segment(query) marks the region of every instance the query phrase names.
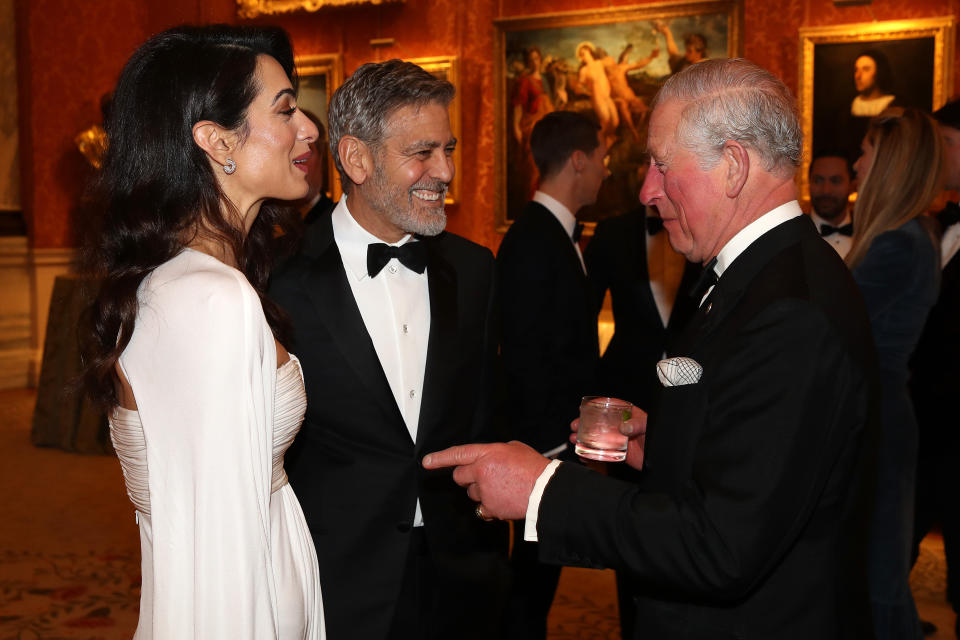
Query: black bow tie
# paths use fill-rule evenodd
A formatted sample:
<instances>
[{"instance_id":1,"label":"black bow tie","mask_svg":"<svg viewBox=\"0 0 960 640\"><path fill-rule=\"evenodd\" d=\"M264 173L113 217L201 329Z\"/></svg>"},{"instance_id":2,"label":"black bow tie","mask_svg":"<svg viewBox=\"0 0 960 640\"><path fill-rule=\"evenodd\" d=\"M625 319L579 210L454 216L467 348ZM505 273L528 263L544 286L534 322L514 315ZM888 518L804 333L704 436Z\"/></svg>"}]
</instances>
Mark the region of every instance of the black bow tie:
<instances>
[{"instance_id":1,"label":"black bow tie","mask_svg":"<svg viewBox=\"0 0 960 640\"><path fill-rule=\"evenodd\" d=\"M949 202L946 206L937 216L937 218L943 230L945 230L950 226L960 221L960 205L954 202Z\"/></svg>"},{"instance_id":2,"label":"black bow tie","mask_svg":"<svg viewBox=\"0 0 960 640\"><path fill-rule=\"evenodd\" d=\"M836 233L849 237L853 235L853 227L852 223L848 223L839 227L835 227L826 223L822 223L820 226L820 236L827 236Z\"/></svg>"},{"instance_id":3,"label":"black bow tie","mask_svg":"<svg viewBox=\"0 0 960 640\"><path fill-rule=\"evenodd\" d=\"M663 219L657 216L646 216L646 227L648 235L654 236L663 229Z\"/></svg>"},{"instance_id":4,"label":"black bow tie","mask_svg":"<svg viewBox=\"0 0 960 640\"><path fill-rule=\"evenodd\" d=\"M709 289L717 284L719 277L714 269L718 259L714 256L703 268L696 282L691 290L689 295L699 304L703 297Z\"/></svg>"},{"instance_id":5,"label":"black bow tie","mask_svg":"<svg viewBox=\"0 0 960 640\"><path fill-rule=\"evenodd\" d=\"M427 259L424 242L409 241L401 246L392 246L382 243L372 243L368 245L367 260L367 272L371 278L375 277L392 258L396 258L406 267L414 272L422 274L427 266Z\"/></svg>"},{"instance_id":6,"label":"black bow tie","mask_svg":"<svg viewBox=\"0 0 960 640\"><path fill-rule=\"evenodd\" d=\"M584 228L584 223L576 223L572 235L572 239L574 243L579 242L583 232Z\"/></svg>"}]
</instances>

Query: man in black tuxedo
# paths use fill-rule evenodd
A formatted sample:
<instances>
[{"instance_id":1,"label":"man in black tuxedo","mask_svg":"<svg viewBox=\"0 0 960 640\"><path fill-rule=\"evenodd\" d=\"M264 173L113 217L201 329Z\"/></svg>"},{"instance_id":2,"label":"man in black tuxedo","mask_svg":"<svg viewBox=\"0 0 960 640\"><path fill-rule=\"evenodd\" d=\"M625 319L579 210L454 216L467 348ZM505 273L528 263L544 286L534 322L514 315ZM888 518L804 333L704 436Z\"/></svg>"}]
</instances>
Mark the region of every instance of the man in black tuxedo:
<instances>
[{"instance_id":1,"label":"man in black tuxedo","mask_svg":"<svg viewBox=\"0 0 960 640\"><path fill-rule=\"evenodd\" d=\"M302 363L308 403L304 424L286 458L286 470L303 509L317 549L328 639L333 640L496 638L509 580L507 523L486 523L475 518L474 507L445 472L424 471L419 463L424 451L492 436L496 351L493 256L487 249L445 231L444 199L454 170L448 108L455 88L411 63L395 60L361 66L333 95L329 113L331 148L345 194L331 214L310 225L302 248L271 280L270 295L291 316L294 338L291 347Z\"/></svg>"},{"instance_id":2,"label":"man in black tuxedo","mask_svg":"<svg viewBox=\"0 0 960 640\"><path fill-rule=\"evenodd\" d=\"M557 111L545 116L534 126L529 143L540 175L539 189L505 235L496 258L501 305L501 349L507 387L510 391L509 416L510 437L528 444L547 457L555 457L568 450L569 422L577 416L582 396L593 392L598 358L597 320L582 256L579 249L576 216L581 208L594 203L607 170L604 162L606 151L598 124L577 112ZM536 543L516 542L511 560L515 573L503 637L530 640L546 638L547 618L560 575L560 566L539 563Z\"/></svg>"},{"instance_id":3,"label":"man in black tuxedo","mask_svg":"<svg viewBox=\"0 0 960 640\"><path fill-rule=\"evenodd\" d=\"M960 376L954 364L960 356L960 256L960 205L951 201L937 217L942 229L942 273L940 296L929 314L923 333L911 360L911 393L919 427L919 438L915 514L914 558L919 554L919 544L935 523L939 522L943 537L947 566L947 598L956 614L955 633L960 638L960 425L956 396L960 386ZM960 100L954 100L934 113L944 144L944 187L949 190L960 191Z\"/></svg>"},{"instance_id":4,"label":"man in black tuxedo","mask_svg":"<svg viewBox=\"0 0 960 640\"><path fill-rule=\"evenodd\" d=\"M670 246L662 220L654 207L641 206L624 214L597 223L592 240L584 253L594 297L594 307L598 312L603 304L606 292L610 292L615 328L615 332L600 360L597 385L605 394L625 399L649 414L660 387L655 364L664 357L668 346L697 309L697 301L690 295L701 270L700 265L687 260ZM621 634L625 638L632 638L635 613L633 603L633 582L628 572L618 571L616 577ZM608 465L608 474L624 480L636 481L639 473L626 465ZM645 166L640 173L641 183L646 172Z\"/></svg>"},{"instance_id":5,"label":"man in black tuxedo","mask_svg":"<svg viewBox=\"0 0 960 640\"><path fill-rule=\"evenodd\" d=\"M656 98L647 136L652 161L640 198L660 211L673 246L689 259L705 264L704 295L698 310L672 348L675 359L658 364L663 389L642 441L646 421L638 415L621 429L630 436L627 463L644 471L638 483L623 482L577 465L549 461L520 443L463 446L425 456L428 469L456 464L455 477L488 518L527 515L526 539L539 539L542 560L588 567L612 567L630 572L639 585L634 637L702 639L731 638L830 639L871 637L870 616L865 577L866 529L877 426L876 360L867 314L855 284L837 253L823 242L797 204L794 174L801 158L802 135L790 90L771 74L744 59L719 59L700 62L669 78Z\"/></svg>"},{"instance_id":6,"label":"man in black tuxedo","mask_svg":"<svg viewBox=\"0 0 960 640\"><path fill-rule=\"evenodd\" d=\"M656 362L662 359L671 340L697 309L697 301L689 294L701 271L700 265L687 260L670 247L662 220L654 209L642 206L627 213L601 221L584 253L593 293L594 310L600 311L606 292L610 291L615 327L615 332L600 361L597 385L607 394L625 399L648 412L660 386L656 373Z\"/></svg>"},{"instance_id":7,"label":"man in black tuxedo","mask_svg":"<svg viewBox=\"0 0 960 640\"><path fill-rule=\"evenodd\" d=\"M315 114L307 110L302 110L314 123L318 129L317 139L309 144L312 154L306 161L308 189L306 196L295 204L300 211L304 224L308 225L312 224L332 211L336 204L326 193L327 172L326 147L326 131L324 125Z\"/></svg>"},{"instance_id":8,"label":"man in black tuxedo","mask_svg":"<svg viewBox=\"0 0 960 640\"><path fill-rule=\"evenodd\" d=\"M841 151L829 150L822 150L815 154L811 162L808 175L811 200L811 219L823 238L844 258L849 251L852 243L853 227L850 210L849 196L854 189L853 172L851 162Z\"/></svg>"}]
</instances>

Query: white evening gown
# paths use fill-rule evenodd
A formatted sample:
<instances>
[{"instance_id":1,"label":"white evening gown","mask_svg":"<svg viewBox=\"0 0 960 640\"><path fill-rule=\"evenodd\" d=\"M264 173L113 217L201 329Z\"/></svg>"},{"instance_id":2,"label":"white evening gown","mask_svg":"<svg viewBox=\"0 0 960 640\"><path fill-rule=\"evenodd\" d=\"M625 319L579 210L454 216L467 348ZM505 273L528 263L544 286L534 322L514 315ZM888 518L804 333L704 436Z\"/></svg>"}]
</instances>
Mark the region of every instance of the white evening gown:
<instances>
[{"instance_id":1,"label":"white evening gown","mask_svg":"<svg viewBox=\"0 0 960 640\"><path fill-rule=\"evenodd\" d=\"M211 257L188 249L158 268L141 284L135 333L119 360L139 406L137 412L118 408L110 417L111 432L140 528L143 582L136 640L197 639L316 640L325 638L316 553L302 511L283 470L283 456L298 431L306 406L301 368L295 357L277 369L275 344L256 294L242 274Z\"/></svg>"}]
</instances>

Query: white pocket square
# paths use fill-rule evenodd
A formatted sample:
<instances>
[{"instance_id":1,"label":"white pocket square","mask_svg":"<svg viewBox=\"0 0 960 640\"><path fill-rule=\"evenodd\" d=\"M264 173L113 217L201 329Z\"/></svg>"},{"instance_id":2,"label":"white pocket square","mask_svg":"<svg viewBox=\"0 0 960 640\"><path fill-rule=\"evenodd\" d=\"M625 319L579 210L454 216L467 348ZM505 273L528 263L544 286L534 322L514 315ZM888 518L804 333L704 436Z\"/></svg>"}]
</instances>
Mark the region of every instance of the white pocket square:
<instances>
[{"instance_id":1,"label":"white pocket square","mask_svg":"<svg viewBox=\"0 0 960 640\"><path fill-rule=\"evenodd\" d=\"M703 373L703 369L701 365L691 358L685 357L675 357L659 361L657 364L657 374L662 384L667 387L688 385L698 383Z\"/></svg>"}]
</instances>

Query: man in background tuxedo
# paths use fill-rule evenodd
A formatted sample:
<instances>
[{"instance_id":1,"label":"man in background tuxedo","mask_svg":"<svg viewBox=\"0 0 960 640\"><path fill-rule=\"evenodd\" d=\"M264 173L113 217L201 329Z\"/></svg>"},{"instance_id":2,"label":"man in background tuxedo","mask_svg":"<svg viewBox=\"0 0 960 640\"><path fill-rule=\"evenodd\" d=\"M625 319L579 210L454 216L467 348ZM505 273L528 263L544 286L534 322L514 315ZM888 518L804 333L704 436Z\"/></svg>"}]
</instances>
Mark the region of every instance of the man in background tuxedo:
<instances>
[{"instance_id":1,"label":"man in background tuxedo","mask_svg":"<svg viewBox=\"0 0 960 640\"><path fill-rule=\"evenodd\" d=\"M557 111L544 116L532 130L530 145L540 176L539 190L505 235L497 256L498 285L501 299L501 349L509 398L508 409L510 436L529 445L548 457L558 456L568 449L569 422L578 415L581 397L594 391L598 351L597 321L582 256L579 248L576 215L582 207L593 204L608 172L605 165L606 149L597 123L576 112ZM559 579L560 566L540 564L535 543L516 542L512 557L514 580L504 637L528 640L545 638L547 617Z\"/></svg>"},{"instance_id":2,"label":"man in background tuxedo","mask_svg":"<svg viewBox=\"0 0 960 640\"><path fill-rule=\"evenodd\" d=\"M614 334L600 361L597 386L606 394L628 400L649 414L660 385L656 372L656 363L663 358L670 343L698 308L691 291L701 271L700 265L687 260L670 246L662 220L654 207L641 206L627 213L601 221L584 253L597 311L602 307L606 292L610 291L615 327ZM632 638L635 613L633 605L633 586L628 573L619 570L616 575L621 635L625 638ZM608 465L608 474L624 480L636 481L638 472L626 465ZM646 173L644 166L639 175L641 184Z\"/></svg>"},{"instance_id":3,"label":"man in background tuxedo","mask_svg":"<svg viewBox=\"0 0 960 640\"><path fill-rule=\"evenodd\" d=\"M927 320L924 330L911 361L911 392L919 427L919 437L915 513L914 558L919 554L919 543L938 521L942 530L947 566L947 597L957 617L955 633L960 638L960 417L956 399L960 386L960 374L954 364L960 360L960 256L960 205L951 201L937 217L942 229L942 274L940 295ZM954 100L934 113L944 145L944 185L947 190L960 191L960 100Z\"/></svg>"},{"instance_id":4,"label":"man in background tuxedo","mask_svg":"<svg viewBox=\"0 0 960 640\"><path fill-rule=\"evenodd\" d=\"M853 172L849 159L840 151L821 151L815 155L811 162L808 175L811 200L811 218L821 236L844 258L849 251L852 240L853 228L850 212L849 196L853 190Z\"/></svg>"},{"instance_id":5,"label":"man in background tuxedo","mask_svg":"<svg viewBox=\"0 0 960 640\"><path fill-rule=\"evenodd\" d=\"M290 351L300 357L308 401L304 423L284 465L306 516L317 551L328 640L496 638L509 581L507 523L485 523L475 517L474 506L445 473L424 471L419 463L424 451L492 436L497 342L494 293L494 259L487 249L445 231L444 199L454 171L452 156L457 140L451 135L448 110L455 88L412 63L393 60L361 66L334 94L329 110L330 146L345 192L333 212L310 225L301 250L271 280L270 295L290 315L294 336Z\"/></svg>"},{"instance_id":6,"label":"man in background tuxedo","mask_svg":"<svg viewBox=\"0 0 960 640\"><path fill-rule=\"evenodd\" d=\"M662 359L672 336L681 330L696 308L696 301L689 294L700 272L700 266L687 260L670 246L662 219L654 208L641 206L625 214L601 221L583 255L592 286L594 309L600 311L606 292L610 291L615 327L615 332L601 359L598 374L598 386L607 394L628 400L645 411L651 411L651 403L660 385L656 373L656 362Z\"/></svg>"},{"instance_id":7,"label":"man in background tuxedo","mask_svg":"<svg viewBox=\"0 0 960 640\"><path fill-rule=\"evenodd\" d=\"M327 194L327 169L326 130L319 118L314 113L303 109L303 113L309 117L317 127L319 132L316 140L309 145L313 153L307 161L307 180L309 189L307 195L295 204L301 212L304 224L308 225L312 224L322 217L327 215L332 211L336 204Z\"/></svg>"},{"instance_id":8,"label":"man in background tuxedo","mask_svg":"<svg viewBox=\"0 0 960 640\"><path fill-rule=\"evenodd\" d=\"M793 96L779 79L747 60L715 59L695 64L668 79L655 98L647 136L651 162L640 200L659 209L674 248L704 266L700 307L670 350L675 359L658 364L663 387L648 426L639 412L620 429L630 437L626 463L644 470L638 482L623 482L579 465L550 461L521 443L465 445L425 456L428 470L457 464L454 477L487 517L513 518L526 514L525 540L539 540L540 559L554 563L629 571L637 584L634 638L757 638L837 640L872 636L866 584L866 539L878 412L877 364L867 313L852 277L837 253L823 242L800 210L793 178L801 157L802 137Z\"/></svg>"}]
</instances>

